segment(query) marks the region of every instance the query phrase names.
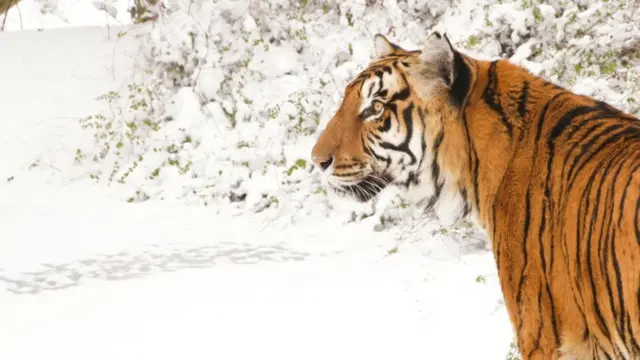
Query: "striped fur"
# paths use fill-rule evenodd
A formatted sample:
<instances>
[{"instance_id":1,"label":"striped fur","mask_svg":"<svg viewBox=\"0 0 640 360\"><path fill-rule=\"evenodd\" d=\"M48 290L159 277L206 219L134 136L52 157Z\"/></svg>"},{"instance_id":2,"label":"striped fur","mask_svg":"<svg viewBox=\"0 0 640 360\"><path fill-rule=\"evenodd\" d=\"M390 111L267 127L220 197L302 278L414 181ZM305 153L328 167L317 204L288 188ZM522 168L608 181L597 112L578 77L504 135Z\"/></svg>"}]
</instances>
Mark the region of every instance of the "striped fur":
<instances>
[{"instance_id":1,"label":"striped fur","mask_svg":"<svg viewBox=\"0 0 640 360\"><path fill-rule=\"evenodd\" d=\"M400 186L417 202L434 209L441 219L453 220L467 216L488 233L493 248L503 294L523 359L640 359L640 120L609 105L565 90L505 60L481 61L454 50L446 37L435 32L427 38L423 51L405 51L377 34L375 59L346 89L343 102L312 150L312 159L324 172L331 188L362 202L374 199L386 185Z\"/></svg>"}]
</instances>

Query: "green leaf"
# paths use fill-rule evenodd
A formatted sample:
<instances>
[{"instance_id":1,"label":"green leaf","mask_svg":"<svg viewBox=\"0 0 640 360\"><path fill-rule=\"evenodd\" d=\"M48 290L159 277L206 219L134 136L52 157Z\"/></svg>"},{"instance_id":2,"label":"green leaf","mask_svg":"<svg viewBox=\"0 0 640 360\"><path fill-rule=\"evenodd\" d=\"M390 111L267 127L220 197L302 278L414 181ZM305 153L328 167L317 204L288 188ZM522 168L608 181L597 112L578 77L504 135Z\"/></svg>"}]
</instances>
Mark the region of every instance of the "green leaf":
<instances>
[{"instance_id":1,"label":"green leaf","mask_svg":"<svg viewBox=\"0 0 640 360\"><path fill-rule=\"evenodd\" d=\"M297 161L296 159L295 165L300 168L306 168L306 160L302 159L298 159Z\"/></svg>"}]
</instances>

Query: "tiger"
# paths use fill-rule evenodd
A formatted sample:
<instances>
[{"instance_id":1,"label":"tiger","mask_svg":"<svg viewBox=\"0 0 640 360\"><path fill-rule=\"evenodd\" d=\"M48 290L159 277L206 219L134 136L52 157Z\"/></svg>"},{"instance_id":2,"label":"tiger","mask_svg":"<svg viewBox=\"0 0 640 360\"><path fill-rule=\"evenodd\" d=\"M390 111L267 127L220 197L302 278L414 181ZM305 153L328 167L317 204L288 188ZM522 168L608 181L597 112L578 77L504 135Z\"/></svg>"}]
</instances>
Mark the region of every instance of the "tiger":
<instances>
[{"instance_id":1,"label":"tiger","mask_svg":"<svg viewBox=\"0 0 640 360\"><path fill-rule=\"evenodd\" d=\"M509 321L522 359L640 359L640 119L609 104L558 85L505 58L479 59L454 48L445 32L431 31L419 50L406 50L378 33L373 38L373 55L369 65L347 84L337 109L319 135L311 151L311 159L329 192L355 204L375 201L386 187L395 187L402 195L448 222L465 219L484 231L490 244Z\"/></svg>"}]
</instances>

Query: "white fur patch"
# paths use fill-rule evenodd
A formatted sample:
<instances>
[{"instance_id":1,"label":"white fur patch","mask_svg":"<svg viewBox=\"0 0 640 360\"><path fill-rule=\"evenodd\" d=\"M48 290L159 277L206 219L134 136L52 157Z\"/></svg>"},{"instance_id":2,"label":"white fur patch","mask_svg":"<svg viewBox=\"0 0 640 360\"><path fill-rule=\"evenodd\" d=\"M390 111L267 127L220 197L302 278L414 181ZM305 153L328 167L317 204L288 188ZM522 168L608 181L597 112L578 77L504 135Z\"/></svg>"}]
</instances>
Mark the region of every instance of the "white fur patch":
<instances>
[{"instance_id":1,"label":"white fur patch","mask_svg":"<svg viewBox=\"0 0 640 360\"><path fill-rule=\"evenodd\" d=\"M448 190L443 190L434 208L434 211L441 223L446 226L452 225L461 218L463 213L465 204L461 194L457 188L451 189L450 186Z\"/></svg>"},{"instance_id":2,"label":"white fur patch","mask_svg":"<svg viewBox=\"0 0 640 360\"><path fill-rule=\"evenodd\" d=\"M439 39L437 33L432 33L426 38L420 59L426 64L452 63L454 57L453 50L446 37L442 34Z\"/></svg>"},{"instance_id":3,"label":"white fur patch","mask_svg":"<svg viewBox=\"0 0 640 360\"><path fill-rule=\"evenodd\" d=\"M374 55L376 59L384 57L389 55L393 53L394 49L390 42L381 34L376 34L374 37L374 48L375 52Z\"/></svg>"},{"instance_id":4,"label":"white fur patch","mask_svg":"<svg viewBox=\"0 0 640 360\"><path fill-rule=\"evenodd\" d=\"M363 81L363 83L360 91L361 99L361 103L359 109L359 114L365 109L370 106L373 100L374 96L373 96L376 92L380 90L380 79L377 77L373 77ZM372 89L371 96L368 96L370 87Z\"/></svg>"}]
</instances>

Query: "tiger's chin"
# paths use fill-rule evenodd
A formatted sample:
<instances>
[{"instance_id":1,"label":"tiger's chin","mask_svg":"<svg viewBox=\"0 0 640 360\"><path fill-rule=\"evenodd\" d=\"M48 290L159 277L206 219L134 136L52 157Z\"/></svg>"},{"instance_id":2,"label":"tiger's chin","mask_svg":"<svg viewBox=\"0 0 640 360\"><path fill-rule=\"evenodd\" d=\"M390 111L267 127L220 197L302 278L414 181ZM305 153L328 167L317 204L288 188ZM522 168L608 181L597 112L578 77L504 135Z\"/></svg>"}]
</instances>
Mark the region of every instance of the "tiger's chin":
<instances>
[{"instance_id":1,"label":"tiger's chin","mask_svg":"<svg viewBox=\"0 0 640 360\"><path fill-rule=\"evenodd\" d=\"M387 176L369 175L352 184L347 185L343 184L337 185L333 184L329 187L340 197L347 197L361 203L366 203L376 198L392 181Z\"/></svg>"}]
</instances>

